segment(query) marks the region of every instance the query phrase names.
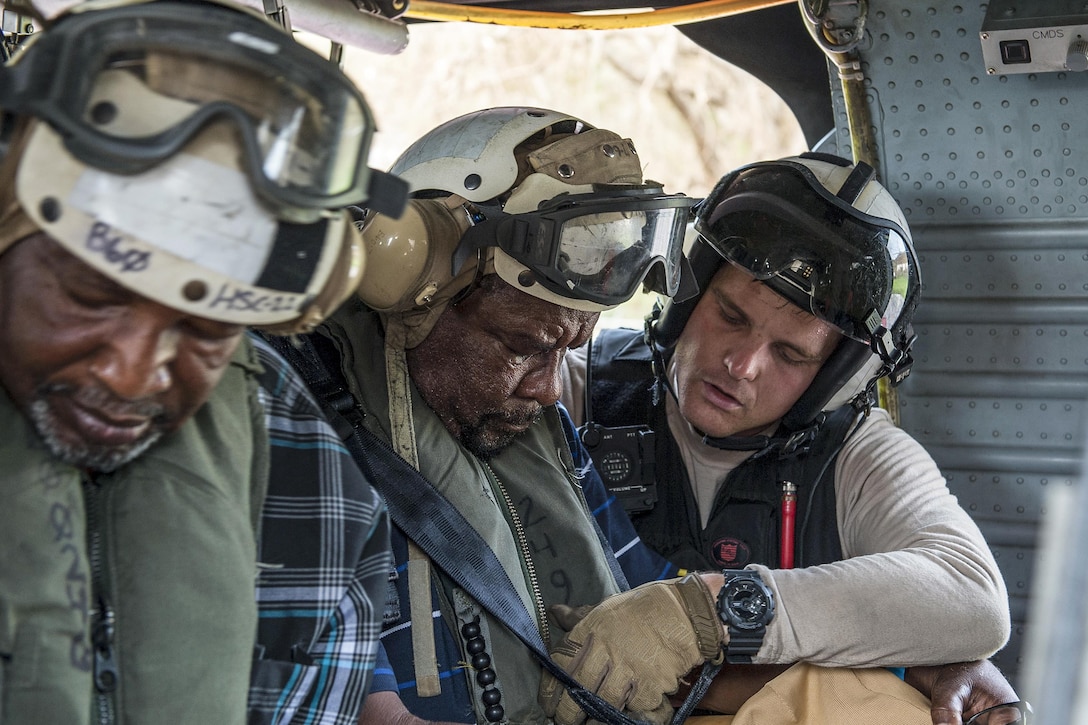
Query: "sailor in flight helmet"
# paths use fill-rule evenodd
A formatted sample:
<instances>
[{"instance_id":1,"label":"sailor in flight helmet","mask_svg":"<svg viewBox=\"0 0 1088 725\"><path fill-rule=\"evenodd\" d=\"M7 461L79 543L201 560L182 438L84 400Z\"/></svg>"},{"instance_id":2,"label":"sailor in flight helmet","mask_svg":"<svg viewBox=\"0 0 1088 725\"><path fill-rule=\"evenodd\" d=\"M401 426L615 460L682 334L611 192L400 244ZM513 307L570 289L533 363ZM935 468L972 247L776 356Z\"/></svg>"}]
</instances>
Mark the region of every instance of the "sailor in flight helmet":
<instances>
[{"instance_id":1,"label":"sailor in flight helmet","mask_svg":"<svg viewBox=\"0 0 1088 725\"><path fill-rule=\"evenodd\" d=\"M601 329L591 344L567 355L571 409L588 389L583 439L596 461L623 460L625 466L599 466L616 496L643 487L627 500L641 540L676 565L698 572L726 625L725 657L728 662L773 665L799 662L832 667L866 667L977 660L1002 648L1009 634L1007 591L997 563L978 526L951 494L936 461L883 410L872 407L874 388L880 379L902 380L911 366L912 324L920 287L918 260L901 211L868 165L826 155L807 154L747 165L726 175L696 208L689 262L701 293L673 298L641 330ZM632 634L644 603L632 592L610 600L577 622L555 659L581 682L606 682L598 692L627 693L626 683L638 683L641 702L651 706L690 672L691 659L678 661L670 672L663 656L647 667L643 641L655 632ZM553 719L564 725L579 724L584 716L560 694ZM866 700L835 698L834 702L866 707ZM910 582L926 582L925 603ZM620 445L633 432L639 447ZM661 682L661 689L647 692L648 681ZM716 683L732 693L728 679Z\"/></svg>"},{"instance_id":2,"label":"sailor in flight helmet","mask_svg":"<svg viewBox=\"0 0 1088 725\"><path fill-rule=\"evenodd\" d=\"M920 283L919 265L906 221L894 197L876 180L873 168L863 162L855 165L829 154L807 153L800 156L746 165L723 178L696 208L694 228L696 236L687 255L699 294L666 300L658 317L648 322L649 336L666 351L675 345L701 295L717 271L726 263L738 266L797 307L829 323L842 333L842 339L806 390L781 420L787 434L798 434L792 444L780 438L779 445L796 445L822 423L823 413L850 403L863 410L872 404L877 381L887 376L896 385L908 375L913 361L909 351L915 339L911 322L918 302ZM760 448L772 442L730 436L705 440L718 448Z\"/></svg>"}]
</instances>

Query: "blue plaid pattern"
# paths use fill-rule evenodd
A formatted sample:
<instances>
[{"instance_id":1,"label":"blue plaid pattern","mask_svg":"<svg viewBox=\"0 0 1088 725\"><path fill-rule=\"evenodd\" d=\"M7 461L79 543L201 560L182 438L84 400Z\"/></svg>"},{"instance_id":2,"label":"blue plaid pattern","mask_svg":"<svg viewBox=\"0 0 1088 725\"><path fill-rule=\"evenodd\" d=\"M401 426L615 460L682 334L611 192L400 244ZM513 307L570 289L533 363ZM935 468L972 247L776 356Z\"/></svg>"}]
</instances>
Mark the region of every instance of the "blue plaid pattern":
<instances>
[{"instance_id":1,"label":"blue plaid pattern","mask_svg":"<svg viewBox=\"0 0 1088 725\"><path fill-rule=\"evenodd\" d=\"M390 565L389 524L383 501L363 476L296 372L265 341L250 335L265 371L260 377L260 402L264 405L271 449L269 486L262 514L256 594L259 609L258 642L249 697L249 724L355 725L372 678Z\"/></svg>"}]
</instances>

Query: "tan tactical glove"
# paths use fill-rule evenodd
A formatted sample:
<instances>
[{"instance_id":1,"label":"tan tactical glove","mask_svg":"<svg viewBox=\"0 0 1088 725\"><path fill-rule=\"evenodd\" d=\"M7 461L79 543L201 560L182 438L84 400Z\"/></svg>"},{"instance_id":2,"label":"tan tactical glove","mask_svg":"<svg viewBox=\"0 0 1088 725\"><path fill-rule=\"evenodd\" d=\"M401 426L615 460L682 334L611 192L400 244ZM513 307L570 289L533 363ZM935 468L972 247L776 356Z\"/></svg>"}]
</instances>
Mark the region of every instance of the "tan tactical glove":
<instances>
[{"instance_id":1,"label":"tan tactical glove","mask_svg":"<svg viewBox=\"0 0 1088 725\"><path fill-rule=\"evenodd\" d=\"M657 723L667 723L674 712L667 697L678 690L680 678L705 661L719 659L724 641L724 633L712 596L697 575L692 574L680 579L650 583L607 599L587 614L555 649L553 659L587 689L634 717ZM540 689L540 702L546 714L552 717L557 725L580 725L587 717L554 677L545 672Z\"/></svg>"}]
</instances>

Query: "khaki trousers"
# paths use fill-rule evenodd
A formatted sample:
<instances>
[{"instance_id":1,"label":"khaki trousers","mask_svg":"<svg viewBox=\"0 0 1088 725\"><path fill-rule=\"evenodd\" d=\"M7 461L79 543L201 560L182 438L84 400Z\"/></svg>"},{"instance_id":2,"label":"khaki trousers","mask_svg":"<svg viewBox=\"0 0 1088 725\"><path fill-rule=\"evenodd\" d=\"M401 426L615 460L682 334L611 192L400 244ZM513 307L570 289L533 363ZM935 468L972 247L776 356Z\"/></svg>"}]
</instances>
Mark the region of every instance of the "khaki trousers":
<instances>
[{"instance_id":1,"label":"khaki trousers","mask_svg":"<svg viewBox=\"0 0 1088 725\"><path fill-rule=\"evenodd\" d=\"M800 662L769 682L743 705L736 715L716 715L691 717L686 722L695 725L931 725L930 702L922 694L890 672L882 668L868 669L825 668Z\"/></svg>"}]
</instances>

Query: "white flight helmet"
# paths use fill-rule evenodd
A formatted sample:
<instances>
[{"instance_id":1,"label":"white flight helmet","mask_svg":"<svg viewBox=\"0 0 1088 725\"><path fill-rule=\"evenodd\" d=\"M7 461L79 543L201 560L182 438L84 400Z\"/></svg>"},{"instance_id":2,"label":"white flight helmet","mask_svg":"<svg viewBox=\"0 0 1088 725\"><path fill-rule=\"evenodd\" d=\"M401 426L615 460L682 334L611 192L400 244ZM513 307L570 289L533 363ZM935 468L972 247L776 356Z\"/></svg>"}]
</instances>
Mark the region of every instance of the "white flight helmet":
<instances>
[{"instance_id":1,"label":"white flight helmet","mask_svg":"<svg viewBox=\"0 0 1088 725\"><path fill-rule=\"evenodd\" d=\"M363 227L369 265L359 295L369 306L382 311L408 312L414 309L440 313L447 303L482 275L494 272L517 289L562 306L596 312L623 303L643 284L664 294L672 294L679 284L684 230L694 200L682 195L665 195L659 183L643 181L640 161L632 142L610 131L595 128L570 115L539 108L501 107L470 113L440 125L413 143L389 170L410 184L413 198L400 221L373 214Z\"/></svg>"},{"instance_id":2,"label":"white flight helmet","mask_svg":"<svg viewBox=\"0 0 1088 725\"><path fill-rule=\"evenodd\" d=\"M782 420L792 431L806 427L824 410L832 410L848 403L864 404L877 380L888 375L895 385L908 375L912 361L909 351L915 338L911 324L919 295L921 273L906 220L891 194L877 182L872 167L826 154L803 154L797 157L748 165L726 175L697 207L694 228L697 235L688 256L700 296L666 302L651 330L658 345L668 348L675 344L699 298L716 272L727 262L739 266L793 304L834 325L844 337L811 384Z\"/></svg>"}]
</instances>

